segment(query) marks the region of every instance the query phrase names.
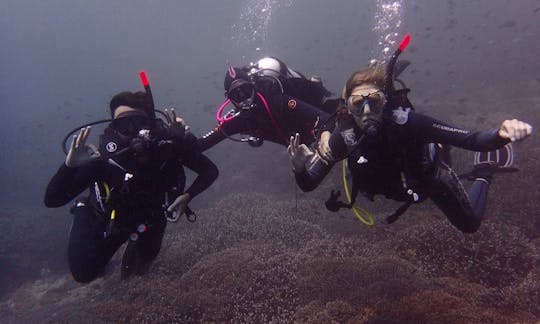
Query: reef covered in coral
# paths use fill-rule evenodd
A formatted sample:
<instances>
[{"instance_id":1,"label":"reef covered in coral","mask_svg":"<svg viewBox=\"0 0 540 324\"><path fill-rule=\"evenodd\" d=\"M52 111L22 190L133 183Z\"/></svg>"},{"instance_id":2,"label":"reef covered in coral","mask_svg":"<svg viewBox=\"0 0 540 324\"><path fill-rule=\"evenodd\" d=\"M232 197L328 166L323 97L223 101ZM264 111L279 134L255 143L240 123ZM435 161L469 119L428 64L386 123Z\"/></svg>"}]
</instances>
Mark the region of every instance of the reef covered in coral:
<instances>
[{"instance_id":1,"label":"reef covered in coral","mask_svg":"<svg viewBox=\"0 0 540 324\"><path fill-rule=\"evenodd\" d=\"M540 320L540 240L515 225L496 219L485 222L477 234L463 235L451 226L432 206L413 208L403 218L391 225L382 224L383 215L373 214L378 223L372 227L364 226L347 211L334 214L323 209L319 200L304 197L298 200L276 200L269 196L253 193L230 194L209 208L199 210L198 222L190 223L183 219L178 223L169 225L161 253L147 274L124 281L119 280L119 253L115 256L105 276L87 285L76 284L68 273L47 273L35 280L26 282L3 298L0 304L0 314L6 322L182 322L238 322L377 323L382 322L493 323L516 322L532 323Z\"/></svg>"}]
</instances>

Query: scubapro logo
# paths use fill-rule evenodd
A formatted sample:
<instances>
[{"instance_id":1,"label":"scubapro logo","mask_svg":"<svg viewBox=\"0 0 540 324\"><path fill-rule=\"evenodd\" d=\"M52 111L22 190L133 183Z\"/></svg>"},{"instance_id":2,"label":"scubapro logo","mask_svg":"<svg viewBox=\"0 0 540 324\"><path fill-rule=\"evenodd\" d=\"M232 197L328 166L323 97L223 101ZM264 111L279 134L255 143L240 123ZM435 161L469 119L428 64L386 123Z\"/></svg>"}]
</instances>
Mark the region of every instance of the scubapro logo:
<instances>
[{"instance_id":1,"label":"scubapro logo","mask_svg":"<svg viewBox=\"0 0 540 324\"><path fill-rule=\"evenodd\" d=\"M445 131L457 133L468 134L469 132L469 131L456 128L444 125L436 124L438 123L433 123L432 126L434 128L440 129Z\"/></svg>"},{"instance_id":2,"label":"scubapro logo","mask_svg":"<svg viewBox=\"0 0 540 324\"><path fill-rule=\"evenodd\" d=\"M350 146L355 146L357 143L357 139L353 129L348 129L342 132L341 133L341 134L347 146L352 147Z\"/></svg>"},{"instance_id":3,"label":"scubapro logo","mask_svg":"<svg viewBox=\"0 0 540 324\"><path fill-rule=\"evenodd\" d=\"M117 149L117 144L114 142L108 142L106 145L106 150L111 153L115 152Z\"/></svg>"}]
</instances>

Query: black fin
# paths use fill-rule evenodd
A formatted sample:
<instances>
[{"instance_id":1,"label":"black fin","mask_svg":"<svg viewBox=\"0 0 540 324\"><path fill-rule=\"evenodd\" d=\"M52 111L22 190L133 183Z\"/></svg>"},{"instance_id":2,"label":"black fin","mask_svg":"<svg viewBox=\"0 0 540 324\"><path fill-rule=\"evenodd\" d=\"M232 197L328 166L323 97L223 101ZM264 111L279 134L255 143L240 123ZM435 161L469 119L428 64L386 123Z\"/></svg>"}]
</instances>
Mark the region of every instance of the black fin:
<instances>
[{"instance_id":1,"label":"black fin","mask_svg":"<svg viewBox=\"0 0 540 324\"><path fill-rule=\"evenodd\" d=\"M340 205L338 201L338 197L340 196L341 192L338 190L331 190L330 196L326 202L325 203L326 208L330 211L335 212L336 212L340 209Z\"/></svg>"},{"instance_id":2,"label":"black fin","mask_svg":"<svg viewBox=\"0 0 540 324\"><path fill-rule=\"evenodd\" d=\"M407 211L407 210L411 205L411 203L409 201L401 206L392 214L386 218L386 224L391 224L395 222L401 215Z\"/></svg>"},{"instance_id":3,"label":"black fin","mask_svg":"<svg viewBox=\"0 0 540 324\"><path fill-rule=\"evenodd\" d=\"M500 168L507 168L512 166L514 162L514 158L513 147L511 143L509 143L501 148L494 151L484 152L475 152L474 161L474 165L477 166L481 164L486 163L494 164Z\"/></svg>"},{"instance_id":4,"label":"black fin","mask_svg":"<svg viewBox=\"0 0 540 324\"><path fill-rule=\"evenodd\" d=\"M509 143L501 148L493 151L485 152L475 152L474 159L474 166L473 171L459 176L461 178L465 178L472 180L479 178L485 179L489 181L494 173L506 173L519 171L517 168L513 167L514 159L513 146Z\"/></svg>"}]
</instances>

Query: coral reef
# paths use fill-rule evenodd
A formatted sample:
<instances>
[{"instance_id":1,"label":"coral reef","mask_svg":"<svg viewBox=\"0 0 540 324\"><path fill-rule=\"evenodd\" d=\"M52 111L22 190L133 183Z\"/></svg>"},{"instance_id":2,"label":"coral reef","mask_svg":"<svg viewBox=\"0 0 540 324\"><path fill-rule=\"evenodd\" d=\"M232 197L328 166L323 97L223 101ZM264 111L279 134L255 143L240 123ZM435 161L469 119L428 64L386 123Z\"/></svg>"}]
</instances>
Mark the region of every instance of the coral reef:
<instances>
[{"instance_id":1,"label":"coral reef","mask_svg":"<svg viewBox=\"0 0 540 324\"><path fill-rule=\"evenodd\" d=\"M539 282L540 240L528 237L519 227L494 219L485 222L477 234L465 236L457 231L429 207L411 209L411 214L390 226L379 224L371 228L363 226L345 211L340 217L321 209L319 200L301 199L296 210L293 201L276 201L267 196L254 193L230 194L210 208L199 211L199 220L191 224L184 219L168 227L162 252L147 274L123 282L119 281L119 254L115 256L105 276L87 285L76 284L68 275L47 274L38 280L28 282L4 299L0 306L0 315L8 322L158 322L274 322L338 323L417 322L455 323L460 322L537 322L540 318L540 286ZM377 221L385 215L374 214Z\"/></svg>"}]
</instances>

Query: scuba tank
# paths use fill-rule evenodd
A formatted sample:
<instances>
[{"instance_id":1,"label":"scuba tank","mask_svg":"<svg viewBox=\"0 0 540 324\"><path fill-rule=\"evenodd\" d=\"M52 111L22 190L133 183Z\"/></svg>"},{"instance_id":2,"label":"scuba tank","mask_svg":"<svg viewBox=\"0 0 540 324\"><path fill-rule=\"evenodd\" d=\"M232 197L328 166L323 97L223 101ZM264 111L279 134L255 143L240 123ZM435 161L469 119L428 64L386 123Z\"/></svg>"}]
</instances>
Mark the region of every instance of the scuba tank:
<instances>
[{"instance_id":1,"label":"scuba tank","mask_svg":"<svg viewBox=\"0 0 540 324\"><path fill-rule=\"evenodd\" d=\"M325 98L331 96L331 92L324 87L320 76L315 75L308 79L301 73L290 68L282 61L274 57L264 57L255 63L251 63L248 67L248 74L254 77L258 88L266 95L281 92L297 99L318 107L323 106Z\"/></svg>"}]
</instances>

